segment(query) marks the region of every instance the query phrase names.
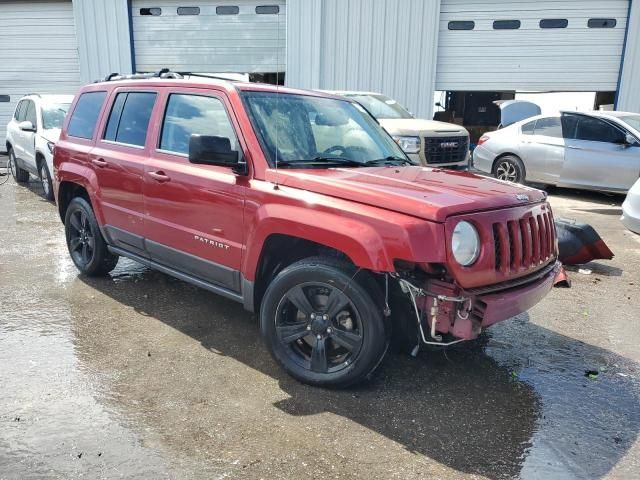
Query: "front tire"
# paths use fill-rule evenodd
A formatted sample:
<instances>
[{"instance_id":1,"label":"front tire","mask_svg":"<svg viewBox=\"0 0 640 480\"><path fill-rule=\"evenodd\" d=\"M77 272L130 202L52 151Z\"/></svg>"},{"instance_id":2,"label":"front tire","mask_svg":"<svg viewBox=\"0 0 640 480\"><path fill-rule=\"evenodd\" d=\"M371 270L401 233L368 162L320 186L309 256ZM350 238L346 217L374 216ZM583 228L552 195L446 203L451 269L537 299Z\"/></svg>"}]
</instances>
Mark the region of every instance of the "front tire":
<instances>
[{"instance_id":1,"label":"front tire","mask_svg":"<svg viewBox=\"0 0 640 480\"><path fill-rule=\"evenodd\" d=\"M12 175L18 183L24 183L28 182L29 178L29 173L25 170L18 166L17 161L13 149L9 149L9 168Z\"/></svg>"},{"instance_id":2,"label":"front tire","mask_svg":"<svg viewBox=\"0 0 640 480\"><path fill-rule=\"evenodd\" d=\"M39 171L39 175L41 183L43 190L43 194L46 199L50 201L54 200L53 187L51 177L46 161L42 160L40 164Z\"/></svg>"},{"instance_id":3,"label":"front tire","mask_svg":"<svg viewBox=\"0 0 640 480\"><path fill-rule=\"evenodd\" d=\"M301 260L284 269L270 284L263 299L260 312L261 329L267 345L273 357L291 376L304 383L324 387L345 387L362 381L376 368L383 358L388 345L388 338L379 301L382 297L376 284L368 272L359 271L349 263L318 257Z\"/></svg>"},{"instance_id":4,"label":"front tire","mask_svg":"<svg viewBox=\"0 0 640 480\"><path fill-rule=\"evenodd\" d=\"M101 233L91 205L84 198L76 197L70 203L65 214L65 229L67 244L72 260L80 272L88 276L99 276L104 275L114 269L118 261L118 256L111 254Z\"/></svg>"},{"instance_id":5,"label":"front tire","mask_svg":"<svg viewBox=\"0 0 640 480\"><path fill-rule=\"evenodd\" d=\"M494 171L495 178L516 183L524 183L525 179L525 168L520 158L514 155L506 155L501 157L495 162Z\"/></svg>"}]
</instances>

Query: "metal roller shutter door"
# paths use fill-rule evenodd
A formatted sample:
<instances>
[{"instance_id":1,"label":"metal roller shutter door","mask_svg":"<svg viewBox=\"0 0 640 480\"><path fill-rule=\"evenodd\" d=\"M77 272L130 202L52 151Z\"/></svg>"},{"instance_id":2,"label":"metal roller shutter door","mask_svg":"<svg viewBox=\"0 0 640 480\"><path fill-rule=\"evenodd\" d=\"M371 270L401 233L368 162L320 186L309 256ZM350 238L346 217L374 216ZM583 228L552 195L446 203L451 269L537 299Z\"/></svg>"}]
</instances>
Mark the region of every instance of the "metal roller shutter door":
<instances>
[{"instance_id":1,"label":"metal roller shutter door","mask_svg":"<svg viewBox=\"0 0 640 480\"><path fill-rule=\"evenodd\" d=\"M527 0L495 1L467 0L442 0L436 80L436 90L461 90L598 91L616 91L629 5L629 0L589 0L535 1ZM495 30L492 23L496 20L520 20L521 28L513 30ZM616 19L615 28L588 28L588 21L595 18ZM567 28L539 28L540 19L567 19ZM448 30L449 21L475 21L474 30Z\"/></svg>"},{"instance_id":2,"label":"metal roller shutter door","mask_svg":"<svg viewBox=\"0 0 640 480\"><path fill-rule=\"evenodd\" d=\"M7 2L1 1L0 6L0 73L0 100L5 100L7 95L11 101L0 101L0 151L5 151L5 141L6 127L21 96L32 93L75 94L80 84L80 76L77 43L71 1L37 1Z\"/></svg>"},{"instance_id":3,"label":"metal roller shutter door","mask_svg":"<svg viewBox=\"0 0 640 480\"><path fill-rule=\"evenodd\" d=\"M214 1L204 0L188 3L172 0L133 0L132 5L132 21L136 71L156 71L165 66L177 71L254 73L259 72L275 72L284 70L286 38L286 7L284 0L244 0ZM260 6L279 6L279 14L257 14L255 9ZM178 15L178 7L199 7L199 15ZM238 14L217 14L217 7L238 7ZM161 15L141 15L141 9L161 9Z\"/></svg>"}]
</instances>

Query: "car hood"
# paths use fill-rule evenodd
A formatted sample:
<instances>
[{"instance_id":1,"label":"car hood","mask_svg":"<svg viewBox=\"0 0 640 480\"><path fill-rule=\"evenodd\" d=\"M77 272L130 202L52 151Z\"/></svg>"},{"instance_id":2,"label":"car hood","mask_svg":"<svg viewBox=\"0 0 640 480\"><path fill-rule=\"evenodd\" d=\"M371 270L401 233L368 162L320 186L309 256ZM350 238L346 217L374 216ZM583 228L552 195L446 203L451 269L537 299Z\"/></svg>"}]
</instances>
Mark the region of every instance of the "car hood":
<instances>
[{"instance_id":1,"label":"car hood","mask_svg":"<svg viewBox=\"0 0 640 480\"><path fill-rule=\"evenodd\" d=\"M416 167L388 167L317 169L294 170L290 169L268 170L266 179L286 186L398 212L431 221L442 222L451 215L477 211L503 208L541 202L546 199L546 193L539 190L469 173L442 169L433 169L415 166Z\"/></svg>"},{"instance_id":2,"label":"car hood","mask_svg":"<svg viewBox=\"0 0 640 480\"><path fill-rule=\"evenodd\" d=\"M380 125L388 131L392 135L415 135L427 133L449 135L455 134L464 135L468 134L465 128L458 125L431 120L421 119L379 119Z\"/></svg>"},{"instance_id":3,"label":"car hood","mask_svg":"<svg viewBox=\"0 0 640 480\"><path fill-rule=\"evenodd\" d=\"M46 140L53 143L56 143L60 137L61 129L57 128L53 128L49 129L46 129L41 132L41 136Z\"/></svg>"}]
</instances>

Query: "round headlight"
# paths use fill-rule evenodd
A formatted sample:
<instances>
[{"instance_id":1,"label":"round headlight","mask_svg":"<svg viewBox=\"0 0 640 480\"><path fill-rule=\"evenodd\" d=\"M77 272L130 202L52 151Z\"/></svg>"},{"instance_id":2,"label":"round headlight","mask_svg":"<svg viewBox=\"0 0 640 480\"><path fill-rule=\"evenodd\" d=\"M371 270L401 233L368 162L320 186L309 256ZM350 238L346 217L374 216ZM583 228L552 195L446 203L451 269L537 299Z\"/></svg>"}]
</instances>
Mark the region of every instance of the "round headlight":
<instances>
[{"instance_id":1,"label":"round headlight","mask_svg":"<svg viewBox=\"0 0 640 480\"><path fill-rule=\"evenodd\" d=\"M471 266L477 259L480 252L480 241L478 233L475 227L471 223L464 221L460 221L456 226L453 232L451 245L453 256L458 263L464 266Z\"/></svg>"}]
</instances>

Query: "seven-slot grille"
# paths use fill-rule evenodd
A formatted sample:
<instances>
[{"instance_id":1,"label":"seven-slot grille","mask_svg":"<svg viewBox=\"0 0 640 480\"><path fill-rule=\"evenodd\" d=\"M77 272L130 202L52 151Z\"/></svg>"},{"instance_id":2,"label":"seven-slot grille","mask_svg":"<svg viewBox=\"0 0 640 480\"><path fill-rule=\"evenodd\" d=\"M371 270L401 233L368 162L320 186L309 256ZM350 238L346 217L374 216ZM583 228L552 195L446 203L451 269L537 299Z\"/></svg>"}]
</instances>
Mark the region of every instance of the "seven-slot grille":
<instances>
[{"instance_id":1,"label":"seven-slot grille","mask_svg":"<svg viewBox=\"0 0 640 480\"><path fill-rule=\"evenodd\" d=\"M424 142L425 156L427 164L439 164L460 162L465 160L469 147L469 140L467 136L459 136L457 137L425 137Z\"/></svg>"},{"instance_id":2,"label":"seven-slot grille","mask_svg":"<svg viewBox=\"0 0 640 480\"><path fill-rule=\"evenodd\" d=\"M506 222L493 223L493 231L495 246L495 269L503 274L532 269L544 263L555 256L555 243L556 235L552 212L543 212L536 215L532 215L518 220L510 220Z\"/></svg>"}]
</instances>

